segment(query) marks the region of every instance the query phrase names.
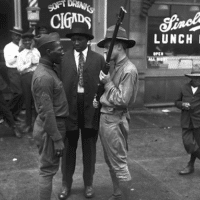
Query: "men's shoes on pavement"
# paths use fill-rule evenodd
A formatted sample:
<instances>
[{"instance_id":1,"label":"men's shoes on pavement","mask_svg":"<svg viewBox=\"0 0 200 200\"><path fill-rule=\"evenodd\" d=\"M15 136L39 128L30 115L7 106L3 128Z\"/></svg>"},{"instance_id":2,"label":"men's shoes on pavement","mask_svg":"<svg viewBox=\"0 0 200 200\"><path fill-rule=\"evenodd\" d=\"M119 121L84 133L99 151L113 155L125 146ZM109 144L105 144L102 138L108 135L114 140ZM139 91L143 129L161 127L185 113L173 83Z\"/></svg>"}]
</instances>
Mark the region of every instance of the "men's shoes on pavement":
<instances>
[{"instance_id":1,"label":"men's shoes on pavement","mask_svg":"<svg viewBox=\"0 0 200 200\"><path fill-rule=\"evenodd\" d=\"M85 189L85 197L88 198L92 198L94 195L94 190L92 186L86 186Z\"/></svg>"},{"instance_id":2,"label":"men's shoes on pavement","mask_svg":"<svg viewBox=\"0 0 200 200\"><path fill-rule=\"evenodd\" d=\"M184 169L179 172L179 175L185 175L190 174L194 172L194 165L189 163L188 164Z\"/></svg>"},{"instance_id":3,"label":"men's shoes on pavement","mask_svg":"<svg viewBox=\"0 0 200 200\"><path fill-rule=\"evenodd\" d=\"M63 187L62 191L58 196L58 197L60 200L64 200L68 198L69 197L71 192L71 188Z\"/></svg>"}]
</instances>

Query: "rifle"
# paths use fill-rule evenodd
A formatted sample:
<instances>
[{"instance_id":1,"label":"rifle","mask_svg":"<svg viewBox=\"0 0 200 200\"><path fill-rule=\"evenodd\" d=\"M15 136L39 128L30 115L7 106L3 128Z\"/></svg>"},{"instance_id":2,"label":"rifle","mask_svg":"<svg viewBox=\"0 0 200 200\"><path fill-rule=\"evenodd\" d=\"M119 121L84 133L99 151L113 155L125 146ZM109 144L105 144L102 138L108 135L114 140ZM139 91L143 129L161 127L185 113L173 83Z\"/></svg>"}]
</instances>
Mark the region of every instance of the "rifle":
<instances>
[{"instance_id":1,"label":"rifle","mask_svg":"<svg viewBox=\"0 0 200 200\"><path fill-rule=\"evenodd\" d=\"M113 34L109 48L106 59L105 65L102 70L104 74L108 74L110 67L110 60L112 53L113 49L116 39L119 28L120 24L121 25L124 18L125 13L127 13L127 11L125 10L128 0L125 0L124 6L122 6L120 7L120 11L118 17ZM96 93L94 97L95 100L99 102L100 98L104 91L104 85L103 83L99 81L98 86L97 92ZM95 128L97 125L95 126L96 122L98 124L100 112L101 106L99 103L99 107L95 109L95 113L93 119L93 124Z\"/></svg>"}]
</instances>

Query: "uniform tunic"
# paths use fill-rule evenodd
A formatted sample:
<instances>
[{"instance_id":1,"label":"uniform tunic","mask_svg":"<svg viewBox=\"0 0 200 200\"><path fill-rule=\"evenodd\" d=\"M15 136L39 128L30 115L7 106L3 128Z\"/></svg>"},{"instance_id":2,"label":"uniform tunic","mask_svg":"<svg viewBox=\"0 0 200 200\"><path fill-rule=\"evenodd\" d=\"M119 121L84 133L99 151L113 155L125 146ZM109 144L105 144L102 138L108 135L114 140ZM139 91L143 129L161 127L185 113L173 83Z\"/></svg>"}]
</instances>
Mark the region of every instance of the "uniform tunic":
<instances>
[{"instance_id":1,"label":"uniform tunic","mask_svg":"<svg viewBox=\"0 0 200 200\"><path fill-rule=\"evenodd\" d=\"M51 194L51 191L46 191L52 183L52 179L54 175L55 175L59 168L59 158L55 155L54 144L53 142L62 139L64 139L66 130L65 127L65 119L68 115L68 105L65 93L63 87L62 82L58 78L54 70L52 64L48 61L40 58L40 63L34 73L32 80L32 92L35 104L36 110L38 114L34 125L33 136L39 149L40 161L40 188L46 188L40 191L44 192L40 194L40 199L51 199L47 196Z\"/></svg>"},{"instance_id":2,"label":"uniform tunic","mask_svg":"<svg viewBox=\"0 0 200 200\"><path fill-rule=\"evenodd\" d=\"M127 137L129 130L129 119L128 107L132 105L135 101L138 88L138 75L136 67L130 61L127 57L126 57L116 65L114 70L111 75L111 81L104 85L105 90L103 95L101 96L100 101L102 105L101 111L100 124L100 128L99 132L104 152L106 162L110 168L111 176L117 176L115 177L122 181L127 181L131 180L131 176L128 169L127 160Z\"/></svg>"}]
</instances>

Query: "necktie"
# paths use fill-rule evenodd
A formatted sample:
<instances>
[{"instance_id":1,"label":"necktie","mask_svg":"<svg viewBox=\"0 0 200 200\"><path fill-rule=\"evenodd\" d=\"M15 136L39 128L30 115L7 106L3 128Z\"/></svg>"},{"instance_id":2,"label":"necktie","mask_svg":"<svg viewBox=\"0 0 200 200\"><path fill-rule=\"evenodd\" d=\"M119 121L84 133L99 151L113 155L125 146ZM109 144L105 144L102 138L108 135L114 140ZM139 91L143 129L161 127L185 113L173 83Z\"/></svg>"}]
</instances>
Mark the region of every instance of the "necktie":
<instances>
[{"instance_id":1,"label":"necktie","mask_svg":"<svg viewBox=\"0 0 200 200\"><path fill-rule=\"evenodd\" d=\"M80 52L79 57L78 73L79 79L79 83L78 83L82 88L84 84L83 79L83 71L84 61L84 57L82 52Z\"/></svg>"}]
</instances>

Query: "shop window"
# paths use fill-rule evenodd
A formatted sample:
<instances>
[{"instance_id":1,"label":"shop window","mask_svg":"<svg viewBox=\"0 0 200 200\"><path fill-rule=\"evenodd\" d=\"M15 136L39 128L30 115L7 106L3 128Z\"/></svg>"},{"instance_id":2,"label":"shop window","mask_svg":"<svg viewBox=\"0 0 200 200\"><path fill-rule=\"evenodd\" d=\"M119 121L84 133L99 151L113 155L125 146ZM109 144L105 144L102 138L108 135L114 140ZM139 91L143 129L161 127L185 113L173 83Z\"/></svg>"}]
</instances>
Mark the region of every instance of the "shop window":
<instances>
[{"instance_id":1,"label":"shop window","mask_svg":"<svg viewBox=\"0 0 200 200\"><path fill-rule=\"evenodd\" d=\"M156 68L179 69L190 68L196 64L200 64L200 4L200 0L191 1L187 0L181 2L180 0L166 1L161 0L155 2L151 7L148 12L148 27L147 58L148 68Z\"/></svg>"}]
</instances>

